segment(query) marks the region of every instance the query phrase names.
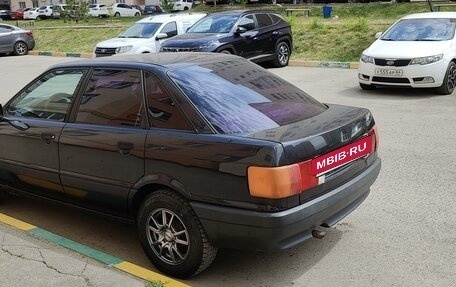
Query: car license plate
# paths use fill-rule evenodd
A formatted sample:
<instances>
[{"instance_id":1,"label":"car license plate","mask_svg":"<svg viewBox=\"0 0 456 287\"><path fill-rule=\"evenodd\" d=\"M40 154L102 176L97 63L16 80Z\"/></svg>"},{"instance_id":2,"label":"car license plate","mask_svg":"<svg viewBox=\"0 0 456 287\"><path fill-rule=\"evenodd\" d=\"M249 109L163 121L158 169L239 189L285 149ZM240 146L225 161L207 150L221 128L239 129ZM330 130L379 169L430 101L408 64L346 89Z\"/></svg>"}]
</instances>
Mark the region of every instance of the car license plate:
<instances>
[{"instance_id":1,"label":"car license plate","mask_svg":"<svg viewBox=\"0 0 456 287\"><path fill-rule=\"evenodd\" d=\"M381 69L377 68L376 70L375 68L375 75L378 76L382 76L397 77L401 77L403 74L403 70L399 69Z\"/></svg>"},{"instance_id":2,"label":"car license plate","mask_svg":"<svg viewBox=\"0 0 456 287\"><path fill-rule=\"evenodd\" d=\"M372 152L372 136L368 136L350 144L345 146L321 156L318 157L312 160L312 175L320 175L325 173L329 171L342 166L350 162L362 157L366 156Z\"/></svg>"}]
</instances>

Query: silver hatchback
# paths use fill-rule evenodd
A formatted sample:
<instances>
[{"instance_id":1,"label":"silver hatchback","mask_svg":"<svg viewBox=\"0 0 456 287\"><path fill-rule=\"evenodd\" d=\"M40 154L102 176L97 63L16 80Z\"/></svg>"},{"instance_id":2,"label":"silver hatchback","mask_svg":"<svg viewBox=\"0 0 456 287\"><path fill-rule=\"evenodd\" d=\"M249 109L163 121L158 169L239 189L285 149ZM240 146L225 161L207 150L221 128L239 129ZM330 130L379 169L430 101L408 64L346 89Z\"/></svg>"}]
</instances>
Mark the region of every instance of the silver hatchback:
<instances>
[{"instance_id":1,"label":"silver hatchback","mask_svg":"<svg viewBox=\"0 0 456 287\"><path fill-rule=\"evenodd\" d=\"M35 46L35 41L33 35L31 31L22 29L11 25L0 23L0 53L13 53L16 55L26 55L30 49L31 51Z\"/></svg>"}]
</instances>

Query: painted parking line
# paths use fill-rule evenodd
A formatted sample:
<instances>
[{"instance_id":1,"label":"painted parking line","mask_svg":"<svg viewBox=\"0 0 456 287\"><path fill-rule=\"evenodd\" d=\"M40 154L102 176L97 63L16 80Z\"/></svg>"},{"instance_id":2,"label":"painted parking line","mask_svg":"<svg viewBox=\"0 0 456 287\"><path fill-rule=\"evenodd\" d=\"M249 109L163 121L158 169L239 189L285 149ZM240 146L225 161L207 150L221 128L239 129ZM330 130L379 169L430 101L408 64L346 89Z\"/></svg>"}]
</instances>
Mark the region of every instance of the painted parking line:
<instances>
[{"instance_id":1,"label":"painted parking line","mask_svg":"<svg viewBox=\"0 0 456 287\"><path fill-rule=\"evenodd\" d=\"M139 266L103 252L69 239L27 223L4 214L0 213L0 222L4 223L8 225L27 232L35 236L46 240L86 256L105 264L130 274L148 281L160 281L164 283L166 287L190 287L190 286L171 278Z\"/></svg>"}]
</instances>

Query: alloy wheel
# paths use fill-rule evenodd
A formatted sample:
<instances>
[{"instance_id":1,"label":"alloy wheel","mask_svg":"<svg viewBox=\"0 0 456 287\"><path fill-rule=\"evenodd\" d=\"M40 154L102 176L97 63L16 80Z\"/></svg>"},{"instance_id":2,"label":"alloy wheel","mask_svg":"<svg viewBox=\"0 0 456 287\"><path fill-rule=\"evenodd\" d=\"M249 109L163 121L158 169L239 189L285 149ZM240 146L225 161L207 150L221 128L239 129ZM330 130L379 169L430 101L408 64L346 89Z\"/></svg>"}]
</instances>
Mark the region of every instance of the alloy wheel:
<instances>
[{"instance_id":1,"label":"alloy wheel","mask_svg":"<svg viewBox=\"0 0 456 287\"><path fill-rule=\"evenodd\" d=\"M456 65L451 65L449 69L447 77L447 85L448 91L452 91L451 92L455 89L456 83Z\"/></svg>"},{"instance_id":2,"label":"alloy wheel","mask_svg":"<svg viewBox=\"0 0 456 287\"><path fill-rule=\"evenodd\" d=\"M182 220L173 212L167 209L161 208L155 210L150 215L147 221L147 229L148 227L147 235L148 241L153 251L160 260L172 265L178 265L186 259L190 250L190 240L188 231Z\"/></svg>"}]
</instances>

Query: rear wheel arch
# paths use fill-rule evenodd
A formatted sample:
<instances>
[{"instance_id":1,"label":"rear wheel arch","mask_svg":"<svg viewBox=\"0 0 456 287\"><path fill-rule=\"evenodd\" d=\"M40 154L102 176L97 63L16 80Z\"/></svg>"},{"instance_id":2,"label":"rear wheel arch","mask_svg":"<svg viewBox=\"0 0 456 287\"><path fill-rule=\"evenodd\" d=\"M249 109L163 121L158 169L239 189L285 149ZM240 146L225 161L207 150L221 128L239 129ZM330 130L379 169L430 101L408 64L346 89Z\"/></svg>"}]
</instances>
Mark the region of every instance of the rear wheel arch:
<instances>
[{"instance_id":1,"label":"rear wheel arch","mask_svg":"<svg viewBox=\"0 0 456 287\"><path fill-rule=\"evenodd\" d=\"M189 192L177 181L173 180L167 180L163 182L159 182L155 180L149 180L146 178L141 180L134 189L135 191L130 194L129 199L129 211L132 216L136 217L138 211L143 201L151 194L157 191L165 189L172 190L187 199L191 197Z\"/></svg>"}]
</instances>

